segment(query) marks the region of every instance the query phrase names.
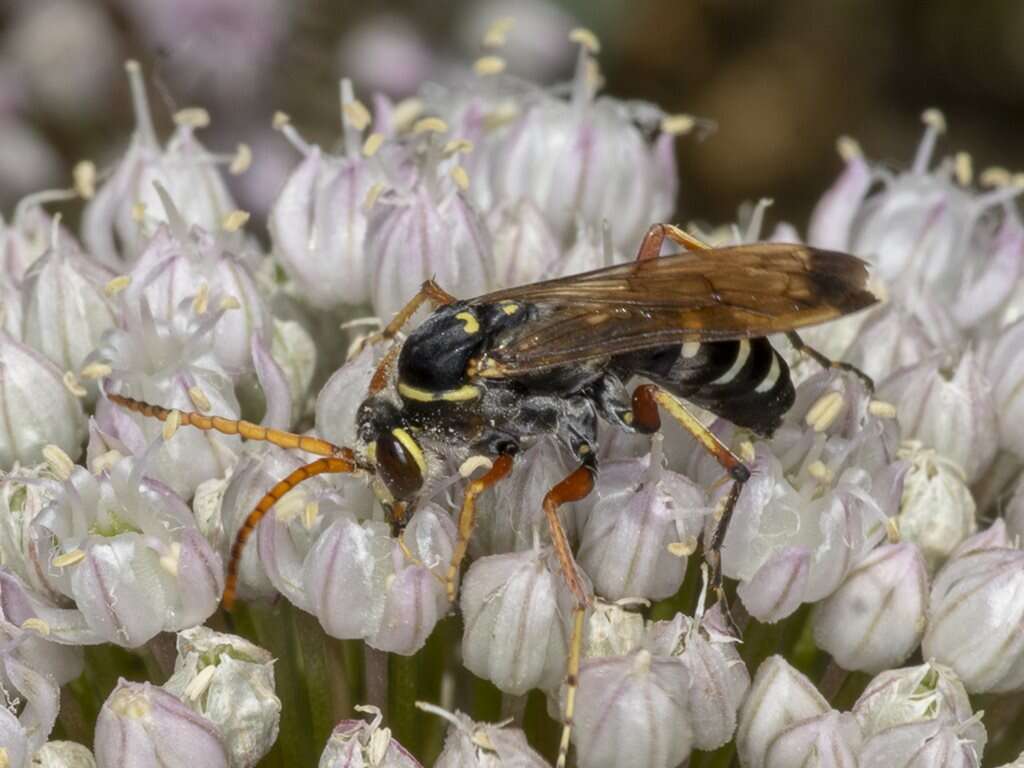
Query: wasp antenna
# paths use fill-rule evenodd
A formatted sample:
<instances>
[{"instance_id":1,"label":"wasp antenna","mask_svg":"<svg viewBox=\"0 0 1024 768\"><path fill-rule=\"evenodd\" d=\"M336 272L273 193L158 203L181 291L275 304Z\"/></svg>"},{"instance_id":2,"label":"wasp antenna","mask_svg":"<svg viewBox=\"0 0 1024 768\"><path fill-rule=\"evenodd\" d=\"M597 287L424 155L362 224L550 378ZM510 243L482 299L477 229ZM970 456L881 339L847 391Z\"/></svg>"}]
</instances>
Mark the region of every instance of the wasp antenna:
<instances>
[{"instance_id":1,"label":"wasp antenna","mask_svg":"<svg viewBox=\"0 0 1024 768\"><path fill-rule=\"evenodd\" d=\"M325 457L299 467L282 480L276 483L259 501L246 518L237 533L230 552L222 601L224 608L229 611L233 608L236 598L241 559L246 543L263 518L280 498L306 480L321 474L337 474L353 472L356 468L354 461L339 457Z\"/></svg>"},{"instance_id":2,"label":"wasp antenna","mask_svg":"<svg viewBox=\"0 0 1024 768\"><path fill-rule=\"evenodd\" d=\"M171 410L143 401L119 394L106 393L109 400L128 410L166 422L172 414L177 414L176 419L181 426L191 426L204 431L215 431L227 435L237 435L250 440L265 441L287 449L300 449L317 455L330 457L341 456L351 459L351 452L334 444L322 439L261 426L248 421L229 419L218 416L210 416L194 411Z\"/></svg>"}]
</instances>

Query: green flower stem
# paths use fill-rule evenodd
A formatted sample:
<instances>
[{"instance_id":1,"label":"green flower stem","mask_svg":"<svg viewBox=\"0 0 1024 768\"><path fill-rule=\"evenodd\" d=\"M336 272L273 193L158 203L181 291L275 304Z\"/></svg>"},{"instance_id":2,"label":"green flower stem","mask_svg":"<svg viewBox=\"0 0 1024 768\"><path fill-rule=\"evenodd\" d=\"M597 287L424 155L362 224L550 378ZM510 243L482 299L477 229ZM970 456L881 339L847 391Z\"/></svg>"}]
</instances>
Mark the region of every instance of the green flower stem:
<instances>
[{"instance_id":1,"label":"green flower stem","mask_svg":"<svg viewBox=\"0 0 1024 768\"><path fill-rule=\"evenodd\" d=\"M388 692L389 688L389 672L388 653L366 646L364 650L364 670L365 692L364 703L379 708L386 722L390 722L390 715L388 706L389 700Z\"/></svg>"},{"instance_id":2,"label":"green flower stem","mask_svg":"<svg viewBox=\"0 0 1024 768\"><path fill-rule=\"evenodd\" d=\"M288 612L292 610L288 601L280 600L272 604L252 604L247 609L253 623L258 644L267 650L276 658L275 673L277 693L282 703L280 734L274 750L277 754L278 766L314 765L323 744L314 745L310 736L310 715L306 690L298 661L298 644Z\"/></svg>"},{"instance_id":3,"label":"green flower stem","mask_svg":"<svg viewBox=\"0 0 1024 768\"><path fill-rule=\"evenodd\" d=\"M331 680L328 668L328 656L327 639L317 619L306 612L293 607L291 611L294 632L298 642L310 710L310 725L313 743L321 748L325 744L334 726L331 686Z\"/></svg>"},{"instance_id":4,"label":"green flower stem","mask_svg":"<svg viewBox=\"0 0 1024 768\"><path fill-rule=\"evenodd\" d=\"M415 754L419 754L421 750L419 721L422 715L414 706L418 696L417 686L419 661L417 656L404 656L397 654L391 654L389 668L390 685L389 690L389 724L395 736L402 745Z\"/></svg>"},{"instance_id":5,"label":"green flower stem","mask_svg":"<svg viewBox=\"0 0 1024 768\"><path fill-rule=\"evenodd\" d=\"M356 641L342 641L326 636L325 640L326 672L331 699L331 717L334 724L344 719L351 719L354 713L353 707L356 702L357 684L357 673L348 662L347 645Z\"/></svg>"}]
</instances>

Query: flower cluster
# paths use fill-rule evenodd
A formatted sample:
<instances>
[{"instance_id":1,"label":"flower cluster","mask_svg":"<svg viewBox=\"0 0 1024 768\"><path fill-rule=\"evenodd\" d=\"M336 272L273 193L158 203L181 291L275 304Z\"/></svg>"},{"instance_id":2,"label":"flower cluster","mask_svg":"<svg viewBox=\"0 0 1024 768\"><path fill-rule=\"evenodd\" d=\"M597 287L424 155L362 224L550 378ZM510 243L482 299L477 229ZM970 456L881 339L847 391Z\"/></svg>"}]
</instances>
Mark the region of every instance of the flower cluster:
<instances>
[{"instance_id":1,"label":"flower cluster","mask_svg":"<svg viewBox=\"0 0 1024 768\"><path fill-rule=\"evenodd\" d=\"M227 432L181 427L183 412L317 434L344 447L355 444L355 415L388 348L376 331L431 277L459 297L627 261L650 224L671 219L678 203L674 142L707 122L602 95L595 36L582 28L569 33L579 55L571 83L546 89L511 77L500 54L511 25L504 19L484 37L489 50L466 77L398 101L377 95L372 112L341 82L342 141L336 150L315 146L280 112L272 124L299 157L268 213L269 250L248 230L223 175L245 173L253 152L211 153L196 138L211 118L198 107L180 110L166 144L156 136L139 65L127 64L137 123L131 142L113 168L78 167L74 190L27 197L0 231L0 412L0 722L0 766L253 766L299 747L323 767L420 765L415 754L443 766L545 765L543 711L556 723L569 706L574 605L543 513L543 495L573 469L559 442L539 437L516 458L514 475L483 495L462 583L448 583L465 483L490 459L451 455L399 533L362 476L316 477L282 494L250 539L237 573L243 607L232 619L217 610L233 545L256 503L309 457ZM873 165L850 139L839 143L846 167L808 221L807 244L852 252L871 263L879 306L806 333L813 346L868 373L875 387L843 368L824 368L780 337L797 386L795 402L772 437L760 437L704 412L699 416L750 468L721 550L727 601L710 607L700 549L717 527L731 486L721 465L676 424L651 439L601 425L600 472L591 496L560 511L588 601L572 735L578 766L705 766L734 750L741 766L975 766L993 744L968 694L989 694L998 710L1018 706L1024 687L1024 476L1024 229L1016 205L1020 180L997 168L981 173L977 189L967 155L934 162L942 115L930 110L919 152L906 172ZM701 235L718 245L756 242L768 204L762 202L743 223ZM42 206L71 194L86 198L80 241ZM113 404L112 392L172 409L163 423ZM149 681L126 669L103 677L101 660L138 659ZM1024 746L993 730L997 753ZM781 224L771 239L800 240L797 228Z\"/></svg>"}]
</instances>

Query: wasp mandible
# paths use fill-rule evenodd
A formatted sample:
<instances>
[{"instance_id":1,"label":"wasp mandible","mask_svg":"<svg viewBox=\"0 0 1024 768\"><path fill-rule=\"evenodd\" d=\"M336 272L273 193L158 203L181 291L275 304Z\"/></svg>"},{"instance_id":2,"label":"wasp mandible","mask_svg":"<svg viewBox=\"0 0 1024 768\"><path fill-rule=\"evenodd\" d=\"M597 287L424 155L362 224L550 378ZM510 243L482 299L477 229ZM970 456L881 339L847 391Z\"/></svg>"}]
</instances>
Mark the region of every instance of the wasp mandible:
<instances>
[{"instance_id":1,"label":"wasp mandible","mask_svg":"<svg viewBox=\"0 0 1024 768\"><path fill-rule=\"evenodd\" d=\"M492 459L489 470L467 485L458 518L458 538L446 580L449 600L455 599L457 577L475 524L476 497L511 473L516 455L532 439L553 433L577 459L578 467L546 493L542 507L564 578L575 602L558 765L565 766L569 747L586 611L590 604L557 510L590 494L598 467L597 425L600 419L629 432L653 433L660 428L659 406L686 429L715 457L733 483L704 552L711 567L711 587L722 598L721 548L732 512L750 471L685 405L684 399L759 435L770 436L795 399L787 364L765 336L787 332L793 344L825 365L835 365L802 343L794 330L866 308L877 300L867 289L867 266L854 256L792 244L763 243L713 249L675 226L656 223L648 230L634 262L459 300L430 280L380 333L381 338L396 341L381 360L357 416L357 443L352 447L194 412L174 412L180 423L300 449L322 456L275 484L249 515L232 545L223 600L228 609L235 600L241 554L254 529L278 499L301 482L318 474L365 471L395 527L401 528L442 467L435 449L446 446ZM171 411L118 394L107 395L113 402L148 416L167 420ZM400 332L426 301L437 307L400 343ZM681 253L659 256L666 238L684 247ZM648 380L630 391L627 387L636 376Z\"/></svg>"}]
</instances>

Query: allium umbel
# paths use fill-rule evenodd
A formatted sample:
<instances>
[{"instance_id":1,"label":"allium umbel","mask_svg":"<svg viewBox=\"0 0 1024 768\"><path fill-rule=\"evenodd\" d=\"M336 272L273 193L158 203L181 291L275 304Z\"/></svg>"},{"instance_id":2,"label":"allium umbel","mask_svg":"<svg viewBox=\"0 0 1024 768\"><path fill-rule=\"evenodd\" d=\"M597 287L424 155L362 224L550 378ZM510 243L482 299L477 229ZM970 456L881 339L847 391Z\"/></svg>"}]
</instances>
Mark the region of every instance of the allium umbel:
<instances>
[{"instance_id":1,"label":"allium umbel","mask_svg":"<svg viewBox=\"0 0 1024 768\"><path fill-rule=\"evenodd\" d=\"M202 108L178 110L169 141L157 139L138 65L127 65L137 123L131 141L111 167L76 166L74 190L30 194L0 228L0 663L0 768L150 766L385 768L549 766L572 714L570 765L713 768L732 760L743 768L979 766L1021 753L1018 698L1024 686L1022 417L1024 235L1015 176L992 168L974 180L968 156L937 157L942 117L932 110L911 168L893 170L870 160L851 139L839 141L845 169L806 222L767 222L770 200L741 207L739 220L692 231L715 245L779 240L850 252L869 262L877 306L807 330L808 344L872 376L876 386L777 335L770 339L791 370L796 399L770 437L695 408L704 444L660 410L665 429L651 437L629 393L604 392L591 380L568 393L600 413L566 415L564 393L549 368L513 382L486 377L474 351L465 388L411 388L398 354L431 304L427 301L397 334L379 332L430 277L458 299L629 261L651 223L668 220L677 206L676 136L709 128L709 122L603 94L594 34L573 28L578 64L570 82L546 88L519 79L523 30L541 48L552 29L522 27L489 2L472 11L484 32L481 57L463 77L415 31L406 33L439 82L405 95L423 68L378 77L396 92L357 99L350 81L341 81L341 143L313 145L315 109L258 118L235 110L218 131L277 143L278 158L243 187L271 213L263 223L236 209L223 172L242 173L254 157L244 144L229 158L209 153L195 138L211 119ZM124 25L185 32L211 10L252 23L259 76L289 25L260 26L285 17L225 0L150 17L144 1L126 0ZM514 455L511 473L464 508L469 483L490 477L507 428L538 418ZM738 472L726 450L750 469L723 542L721 590L707 554ZM380 446L404 445L406 469L426 480L415 494L390 493ZM86 199L81 241L42 207L76 196ZM478 385L508 397L509 408L475 420ZM621 363L602 347L570 370L583 378ZM562 505L587 479L560 483L593 458L598 468L588 496ZM372 393L387 421L377 438L359 411ZM229 566L239 589L232 613L218 609ZM544 322L547 305L524 302L501 310ZM474 311L452 327L470 340L485 327ZM699 340L706 350L717 328L703 308ZM170 409L125 408L119 394ZM198 90L222 95L221 70ZM210 49L193 57L209 66L221 52ZM541 0L516 5L535 20ZM530 411L555 399L550 420ZM361 48L346 33L344 61ZM441 412L474 417L444 423ZM640 286L648 263L629 275Z\"/></svg>"}]
</instances>

